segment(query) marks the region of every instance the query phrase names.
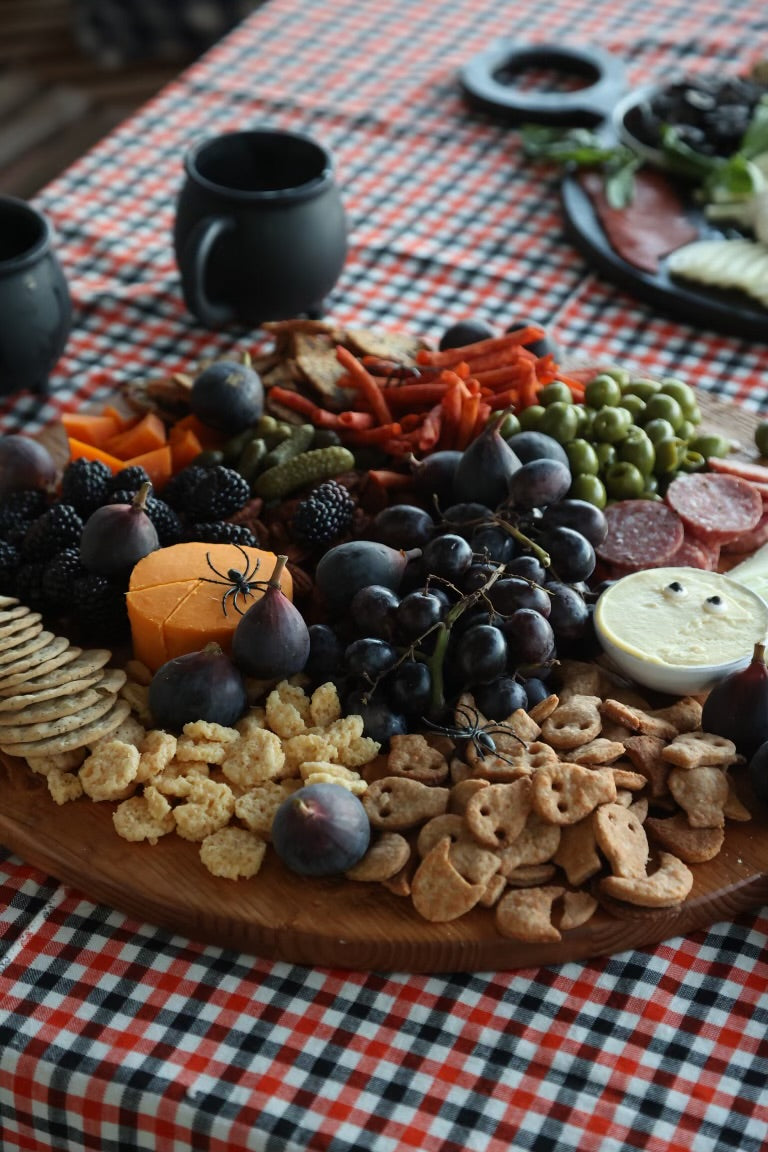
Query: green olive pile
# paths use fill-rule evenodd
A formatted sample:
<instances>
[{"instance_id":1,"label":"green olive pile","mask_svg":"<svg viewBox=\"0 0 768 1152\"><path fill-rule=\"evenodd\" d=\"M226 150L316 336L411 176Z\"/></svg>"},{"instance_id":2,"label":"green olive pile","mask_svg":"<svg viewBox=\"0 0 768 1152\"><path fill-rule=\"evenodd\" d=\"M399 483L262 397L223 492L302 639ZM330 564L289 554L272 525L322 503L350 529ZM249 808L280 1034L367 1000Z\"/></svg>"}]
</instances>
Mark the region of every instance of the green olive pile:
<instances>
[{"instance_id":1,"label":"green olive pile","mask_svg":"<svg viewBox=\"0 0 768 1152\"><path fill-rule=\"evenodd\" d=\"M539 403L505 419L501 432L507 439L519 430L542 432L559 442L566 452L573 478L569 495L602 508L610 501L637 498L660 499L675 474L705 469L708 456L727 456L731 443L719 435L699 434L696 429L702 418L693 388L672 376L658 381L634 376L620 366L602 372L587 383L583 405L574 403L570 389L563 382L555 381L539 392Z\"/></svg>"}]
</instances>

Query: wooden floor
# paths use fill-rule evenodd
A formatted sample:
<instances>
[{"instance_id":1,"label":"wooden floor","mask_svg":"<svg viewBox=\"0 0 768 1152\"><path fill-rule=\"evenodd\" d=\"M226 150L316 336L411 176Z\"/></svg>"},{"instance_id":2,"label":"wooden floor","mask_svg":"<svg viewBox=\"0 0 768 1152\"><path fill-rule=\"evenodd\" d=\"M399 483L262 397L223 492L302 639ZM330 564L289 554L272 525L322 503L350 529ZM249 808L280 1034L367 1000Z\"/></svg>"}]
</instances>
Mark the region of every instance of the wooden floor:
<instances>
[{"instance_id":1,"label":"wooden floor","mask_svg":"<svg viewBox=\"0 0 768 1152\"><path fill-rule=\"evenodd\" d=\"M110 68L98 63L78 46L71 0L0 0L0 193L28 199L160 89L190 61L150 62Z\"/></svg>"}]
</instances>

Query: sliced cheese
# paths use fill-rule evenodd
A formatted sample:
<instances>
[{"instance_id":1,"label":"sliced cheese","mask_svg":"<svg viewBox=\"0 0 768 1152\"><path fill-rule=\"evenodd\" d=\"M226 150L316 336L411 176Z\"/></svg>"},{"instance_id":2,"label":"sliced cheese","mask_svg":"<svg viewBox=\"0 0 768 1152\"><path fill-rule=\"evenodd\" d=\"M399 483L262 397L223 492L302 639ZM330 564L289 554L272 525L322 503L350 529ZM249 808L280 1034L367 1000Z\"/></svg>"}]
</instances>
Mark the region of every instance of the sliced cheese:
<instances>
[{"instance_id":1,"label":"sliced cheese","mask_svg":"<svg viewBox=\"0 0 768 1152\"><path fill-rule=\"evenodd\" d=\"M667 260L667 269L674 276L719 288L740 290L768 308L768 245L747 239L718 239L697 241L676 250Z\"/></svg>"}]
</instances>

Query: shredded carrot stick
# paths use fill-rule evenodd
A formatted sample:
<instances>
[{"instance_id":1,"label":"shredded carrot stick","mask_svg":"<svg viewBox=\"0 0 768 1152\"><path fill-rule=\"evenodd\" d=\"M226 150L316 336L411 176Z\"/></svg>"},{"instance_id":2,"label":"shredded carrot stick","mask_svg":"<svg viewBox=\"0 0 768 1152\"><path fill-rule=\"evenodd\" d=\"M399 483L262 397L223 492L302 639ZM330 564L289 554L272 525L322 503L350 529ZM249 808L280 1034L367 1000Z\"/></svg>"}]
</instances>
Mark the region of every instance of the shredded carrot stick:
<instances>
[{"instance_id":1,"label":"shredded carrot stick","mask_svg":"<svg viewBox=\"0 0 768 1152\"><path fill-rule=\"evenodd\" d=\"M399 422L391 422L365 429L351 431L348 435L349 442L355 445L381 444L389 439L399 437L403 431Z\"/></svg>"},{"instance_id":2,"label":"shredded carrot stick","mask_svg":"<svg viewBox=\"0 0 768 1152\"><path fill-rule=\"evenodd\" d=\"M446 390L446 382L439 382L406 384L401 386L388 386L382 385L379 390L386 403L393 409L421 404L430 406L440 401Z\"/></svg>"},{"instance_id":3,"label":"shredded carrot stick","mask_svg":"<svg viewBox=\"0 0 768 1152\"><path fill-rule=\"evenodd\" d=\"M338 423L340 428L358 431L369 429L374 425L374 418L371 413L353 410L347 410L338 414Z\"/></svg>"},{"instance_id":4,"label":"shredded carrot stick","mask_svg":"<svg viewBox=\"0 0 768 1152\"><path fill-rule=\"evenodd\" d=\"M411 432L420 427L425 417L425 413L422 411L403 414L400 418L401 425L404 432Z\"/></svg>"},{"instance_id":5,"label":"shredded carrot stick","mask_svg":"<svg viewBox=\"0 0 768 1152\"><path fill-rule=\"evenodd\" d=\"M504 392L488 393L485 398L490 410L497 411L505 408L517 406L519 401L520 393L519 389L515 387Z\"/></svg>"},{"instance_id":6,"label":"shredded carrot stick","mask_svg":"<svg viewBox=\"0 0 768 1152\"><path fill-rule=\"evenodd\" d=\"M337 345L336 350L337 359L342 366L348 372L352 382L365 399L379 425L387 425L392 423L392 414L377 382L361 362L347 349L341 345Z\"/></svg>"},{"instance_id":7,"label":"shredded carrot stick","mask_svg":"<svg viewBox=\"0 0 768 1152\"><path fill-rule=\"evenodd\" d=\"M535 325L530 325L513 333L509 333L457 348L440 351L420 350L416 357L418 364L451 367L463 360L470 362L490 353L496 353L507 347L523 345L544 337L544 330Z\"/></svg>"},{"instance_id":8,"label":"shredded carrot stick","mask_svg":"<svg viewBox=\"0 0 768 1152\"><path fill-rule=\"evenodd\" d=\"M456 438L456 447L461 450L465 449L469 443L475 424L480 401L480 396L471 394L463 399L459 425Z\"/></svg>"},{"instance_id":9,"label":"shredded carrot stick","mask_svg":"<svg viewBox=\"0 0 768 1152\"><path fill-rule=\"evenodd\" d=\"M417 442L417 446L421 452L428 452L436 447L440 439L443 421L443 409L441 404L436 404L425 417L421 425Z\"/></svg>"},{"instance_id":10,"label":"shredded carrot stick","mask_svg":"<svg viewBox=\"0 0 768 1152\"><path fill-rule=\"evenodd\" d=\"M410 475L386 469L376 469L367 471L366 481L375 484L381 488L389 490L409 487L412 483L412 478Z\"/></svg>"},{"instance_id":11,"label":"shredded carrot stick","mask_svg":"<svg viewBox=\"0 0 768 1152\"><path fill-rule=\"evenodd\" d=\"M312 418L317 407L315 403L301 393L275 385L269 389L268 396L278 403L294 411Z\"/></svg>"},{"instance_id":12,"label":"shredded carrot stick","mask_svg":"<svg viewBox=\"0 0 768 1152\"><path fill-rule=\"evenodd\" d=\"M541 385L537 379L535 372L531 366L528 378L521 381L519 387L518 408L523 409L536 404L538 400L538 390Z\"/></svg>"},{"instance_id":13,"label":"shredded carrot stick","mask_svg":"<svg viewBox=\"0 0 768 1152\"><path fill-rule=\"evenodd\" d=\"M478 405L478 409L475 424L470 437L470 442L476 438L485 427L491 414L491 408L489 404L481 400Z\"/></svg>"},{"instance_id":14,"label":"shredded carrot stick","mask_svg":"<svg viewBox=\"0 0 768 1152\"><path fill-rule=\"evenodd\" d=\"M457 382L447 389L441 401L441 406L443 411L441 445L446 448L455 448L456 440L461 417L462 399L464 392L462 381L457 379Z\"/></svg>"}]
</instances>

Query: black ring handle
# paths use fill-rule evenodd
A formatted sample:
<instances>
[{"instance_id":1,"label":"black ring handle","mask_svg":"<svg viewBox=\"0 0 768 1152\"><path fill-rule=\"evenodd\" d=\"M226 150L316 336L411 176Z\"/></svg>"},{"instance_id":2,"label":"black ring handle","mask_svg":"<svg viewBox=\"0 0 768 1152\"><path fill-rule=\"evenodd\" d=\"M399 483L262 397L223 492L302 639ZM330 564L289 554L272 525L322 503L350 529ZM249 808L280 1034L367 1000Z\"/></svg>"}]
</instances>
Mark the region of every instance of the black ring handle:
<instances>
[{"instance_id":1,"label":"black ring handle","mask_svg":"<svg viewBox=\"0 0 768 1152\"><path fill-rule=\"evenodd\" d=\"M539 44L523 46L509 38L495 41L486 51L471 59L461 70L460 81L465 97L475 107L502 117L510 123L529 121L549 125L597 125L606 118L625 89L625 68L623 62L607 51L594 46ZM515 86L515 78L521 71L538 66L573 74L585 78L585 86L570 92L548 93L534 90L526 91Z\"/></svg>"}]
</instances>

